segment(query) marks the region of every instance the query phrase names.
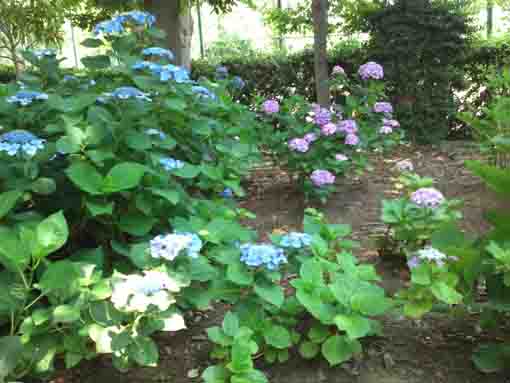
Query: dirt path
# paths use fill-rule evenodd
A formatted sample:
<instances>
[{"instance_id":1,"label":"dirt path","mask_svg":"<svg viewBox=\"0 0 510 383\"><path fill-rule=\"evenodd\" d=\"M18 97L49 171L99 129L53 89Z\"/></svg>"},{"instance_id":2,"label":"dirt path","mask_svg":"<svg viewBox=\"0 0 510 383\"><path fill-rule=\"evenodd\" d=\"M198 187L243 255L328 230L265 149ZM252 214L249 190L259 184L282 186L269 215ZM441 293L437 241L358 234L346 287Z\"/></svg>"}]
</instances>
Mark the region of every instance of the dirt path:
<instances>
[{"instance_id":1,"label":"dirt path","mask_svg":"<svg viewBox=\"0 0 510 383\"><path fill-rule=\"evenodd\" d=\"M503 334L510 334L508 330L493 334L479 334L476 330L477 317L467 316L453 318L435 313L418 322L397 318L385 318L384 336L366 341L362 360L331 369L324 361L307 362L295 357L285 364L274 366L260 365L272 383L479 383L510 383L510 373L485 375L476 371L471 361L472 352L478 344L491 339L501 339ZM339 186L338 191L326 206L321 207L332 221L352 224L355 237L363 243L361 256L374 257L373 238L382 228L379 218L381 200L395 194L392 168L397 161L404 158L413 160L419 174L435 178L439 189L449 198L463 198L465 202L463 227L470 232L480 232L488 227L483 218L483 212L488 206L497 204L495 196L485 188L481 182L466 171L463 165L465 159L475 158L477 150L460 143L448 143L439 148L407 148L391 158L376 162L374 171L355 182L346 182ZM125 374L117 372L106 358L83 365L66 378L66 382L87 383L131 383L154 382L185 383L200 382L199 373L210 364L208 357L209 344L205 335L205 328L220 321L223 310L219 309L202 317L190 318L190 330L159 339L162 354L159 367L149 369L135 368ZM260 232L268 232L275 228L299 226L299 199L284 182L286 178L284 174L262 171L255 176L258 181L258 187L252 198L247 200L244 205L255 212L258 217L254 225ZM392 270L383 270L383 274L388 283L394 282L398 284L399 279L392 276Z\"/></svg>"}]
</instances>

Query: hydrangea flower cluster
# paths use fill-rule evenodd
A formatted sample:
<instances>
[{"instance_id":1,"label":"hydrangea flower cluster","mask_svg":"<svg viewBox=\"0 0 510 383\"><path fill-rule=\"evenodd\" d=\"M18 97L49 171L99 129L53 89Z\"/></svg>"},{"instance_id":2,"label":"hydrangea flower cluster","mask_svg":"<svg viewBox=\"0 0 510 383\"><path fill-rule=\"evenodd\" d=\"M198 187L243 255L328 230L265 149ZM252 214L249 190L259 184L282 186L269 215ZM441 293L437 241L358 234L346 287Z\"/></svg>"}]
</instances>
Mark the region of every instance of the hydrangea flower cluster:
<instances>
[{"instance_id":1,"label":"hydrangea flower cluster","mask_svg":"<svg viewBox=\"0 0 510 383\"><path fill-rule=\"evenodd\" d=\"M445 198L441 192L434 188L421 188L411 194L411 201L415 204L421 207L434 209L441 205L445 200Z\"/></svg>"},{"instance_id":2,"label":"hydrangea flower cluster","mask_svg":"<svg viewBox=\"0 0 510 383\"><path fill-rule=\"evenodd\" d=\"M338 131L341 132L348 134L354 134L358 132L358 127L356 121L351 119L346 119L348 120L343 120L338 123Z\"/></svg>"},{"instance_id":3,"label":"hydrangea flower cluster","mask_svg":"<svg viewBox=\"0 0 510 383\"><path fill-rule=\"evenodd\" d=\"M121 14L109 20L98 23L95 27L93 31L96 35L102 34L109 35L114 34L118 34L124 32L126 25L133 24L139 26L153 26L156 20L154 16L149 13L141 11L133 11Z\"/></svg>"},{"instance_id":4,"label":"hydrangea flower cluster","mask_svg":"<svg viewBox=\"0 0 510 383\"><path fill-rule=\"evenodd\" d=\"M233 190L230 188L225 188L221 193L220 191L220 196L227 199L233 198L234 194Z\"/></svg>"},{"instance_id":5,"label":"hydrangea flower cluster","mask_svg":"<svg viewBox=\"0 0 510 383\"><path fill-rule=\"evenodd\" d=\"M393 132L393 128L390 126L383 125L379 130L379 133L385 135L391 134Z\"/></svg>"},{"instance_id":6,"label":"hydrangea flower cluster","mask_svg":"<svg viewBox=\"0 0 510 383\"><path fill-rule=\"evenodd\" d=\"M305 139L309 144L317 140L318 138L317 134L313 133L308 133L303 137L304 141Z\"/></svg>"},{"instance_id":7,"label":"hydrangea flower cluster","mask_svg":"<svg viewBox=\"0 0 510 383\"><path fill-rule=\"evenodd\" d=\"M192 92L196 94L201 98L208 99L216 100L217 98L217 96L215 94L205 87L201 86L192 86Z\"/></svg>"},{"instance_id":8,"label":"hydrangea flower cluster","mask_svg":"<svg viewBox=\"0 0 510 383\"><path fill-rule=\"evenodd\" d=\"M279 245L285 248L301 249L301 248L310 246L312 242L312 238L309 234L296 232L291 232L281 237Z\"/></svg>"},{"instance_id":9,"label":"hydrangea flower cluster","mask_svg":"<svg viewBox=\"0 0 510 383\"><path fill-rule=\"evenodd\" d=\"M155 56L168 59L169 61L173 61L175 57L173 53L169 50L164 48L158 47L147 47L149 48L144 48L142 51L142 55L147 56Z\"/></svg>"},{"instance_id":10,"label":"hydrangea flower cluster","mask_svg":"<svg viewBox=\"0 0 510 383\"><path fill-rule=\"evenodd\" d=\"M326 109L322 108L315 112L314 119L315 124L320 125L318 126L323 126L331 122L331 112Z\"/></svg>"},{"instance_id":11,"label":"hydrangea flower cluster","mask_svg":"<svg viewBox=\"0 0 510 383\"><path fill-rule=\"evenodd\" d=\"M153 75L159 76L161 82L165 82L171 80L171 79L178 83L190 82L189 72L184 68L176 66L171 64L163 65L148 61L139 61L132 66L132 69L137 70L147 70L151 71Z\"/></svg>"},{"instance_id":12,"label":"hydrangea flower cluster","mask_svg":"<svg viewBox=\"0 0 510 383\"><path fill-rule=\"evenodd\" d=\"M34 50L32 52L37 59L40 60L46 57L48 58L52 58L56 57L57 53L54 49L44 48L46 49L42 49Z\"/></svg>"},{"instance_id":13,"label":"hydrangea flower cluster","mask_svg":"<svg viewBox=\"0 0 510 383\"><path fill-rule=\"evenodd\" d=\"M152 101L148 94L143 92L138 89L134 87L120 87L109 93L104 93L104 96L120 100L135 99L142 100L150 102Z\"/></svg>"},{"instance_id":14,"label":"hydrangea flower cluster","mask_svg":"<svg viewBox=\"0 0 510 383\"><path fill-rule=\"evenodd\" d=\"M396 163L396 169L401 172L412 172L414 171L414 167L413 163L409 160L402 160Z\"/></svg>"},{"instance_id":15,"label":"hydrangea flower cluster","mask_svg":"<svg viewBox=\"0 0 510 383\"><path fill-rule=\"evenodd\" d=\"M345 138L345 144L351 146L355 146L359 144L360 142L360 140L358 136L354 134L347 134Z\"/></svg>"},{"instance_id":16,"label":"hydrangea flower cluster","mask_svg":"<svg viewBox=\"0 0 510 383\"><path fill-rule=\"evenodd\" d=\"M288 145L291 150L303 153L307 152L309 149L309 142L304 138L295 138L291 140L290 140Z\"/></svg>"},{"instance_id":17,"label":"hydrangea flower cluster","mask_svg":"<svg viewBox=\"0 0 510 383\"><path fill-rule=\"evenodd\" d=\"M345 70L339 65L335 65L332 70L332 75L345 75Z\"/></svg>"},{"instance_id":18,"label":"hydrangea flower cluster","mask_svg":"<svg viewBox=\"0 0 510 383\"><path fill-rule=\"evenodd\" d=\"M160 139L163 140L166 138L166 134L160 130L152 128L150 129L146 129L145 132L147 135L152 136L156 136Z\"/></svg>"},{"instance_id":19,"label":"hydrangea flower cluster","mask_svg":"<svg viewBox=\"0 0 510 383\"><path fill-rule=\"evenodd\" d=\"M335 159L340 162L344 162L349 160L349 159L346 155L342 154L341 155L340 153L335 155Z\"/></svg>"},{"instance_id":20,"label":"hydrangea flower cluster","mask_svg":"<svg viewBox=\"0 0 510 383\"><path fill-rule=\"evenodd\" d=\"M400 123L396 120L392 119L383 118L383 125L389 126L393 128L398 128L400 127Z\"/></svg>"},{"instance_id":21,"label":"hydrangea flower cluster","mask_svg":"<svg viewBox=\"0 0 510 383\"><path fill-rule=\"evenodd\" d=\"M239 76L234 76L231 82L231 86L235 89L240 90L244 89L246 85L246 82Z\"/></svg>"},{"instance_id":22,"label":"hydrangea flower cluster","mask_svg":"<svg viewBox=\"0 0 510 383\"><path fill-rule=\"evenodd\" d=\"M325 136L329 136L334 135L337 131L337 127L334 123L330 122L322 126L321 127L321 133Z\"/></svg>"},{"instance_id":23,"label":"hydrangea flower cluster","mask_svg":"<svg viewBox=\"0 0 510 383\"><path fill-rule=\"evenodd\" d=\"M180 169L184 167L184 162L178 160L171 157L164 157L159 160L160 165L168 172L172 171L176 169Z\"/></svg>"},{"instance_id":24,"label":"hydrangea flower cluster","mask_svg":"<svg viewBox=\"0 0 510 383\"><path fill-rule=\"evenodd\" d=\"M264 112L264 113L269 114L267 115L278 113L280 109L280 105L279 105L278 101L274 100L267 100L262 104L262 108Z\"/></svg>"},{"instance_id":25,"label":"hydrangea flower cluster","mask_svg":"<svg viewBox=\"0 0 510 383\"><path fill-rule=\"evenodd\" d=\"M10 156L14 156L18 154L18 153L22 153L29 157L33 157L38 151L44 149L45 140L39 138L31 133L27 131L21 130L14 130L0 135L0 151L5 152Z\"/></svg>"},{"instance_id":26,"label":"hydrangea flower cluster","mask_svg":"<svg viewBox=\"0 0 510 383\"><path fill-rule=\"evenodd\" d=\"M218 66L215 71L215 76L217 80L226 80L229 74L228 68L224 66Z\"/></svg>"},{"instance_id":27,"label":"hydrangea flower cluster","mask_svg":"<svg viewBox=\"0 0 510 383\"><path fill-rule=\"evenodd\" d=\"M363 80L373 79L378 80L383 79L384 75L383 67L381 65L374 62L368 62L368 63L361 65L358 71L358 72L360 76Z\"/></svg>"},{"instance_id":28,"label":"hydrangea flower cluster","mask_svg":"<svg viewBox=\"0 0 510 383\"><path fill-rule=\"evenodd\" d=\"M180 291L180 285L166 273L159 271L144 271L144 275L116 275L113 279L113 286L111 300L115 308L122 311L131 312L144 312L152 305L163 311L167 310L175 301L174 297L169 293L174 293Z\"/></svg>"},{"instance_id":29,"label":"hydrangea flower cluster","mask_svg":"<svg viewBox=\"0 0 510 383\"><path fill-rule=\"evenodd\" d=\"M241 254L240 261L251 267L264 267L271 271L275 270L282 264L287 263L287 258L284 253L284 250L268 244L256 244L248 243L240 246Z\"/></svg>"},{"instance_id":30,"label":"hydrangea flower cluster","mask_svg":"<svg viewBox=\"0 0 510 383\"><path fill-rule=\"evenodd\" d=\"M382 113L389 114L393 113L393 108L391 104L387 102L376 102L373 108L374 112L378 113Z\"/></svg>"},{"instance_id":31,"label":"hydrangea flower cluster","mask_svg":"<svg viewBox=\"0 0 510 383\"><path fill-rule=\"evenodd\" d=\"M330 172L326 170L314 170L311 175L310 178L313 184L318 187L322 187L322 186L334 184L335 180L335 175Z\"/></svg>"},{"instance_id":32,"label":"hydrangea flower cluster","mask_svg":"<svg viewBox=\"0 0 510 383\"><path fill-rule=\"evenodd\" d=\"M6 98L6 102L13 104L18 104L22 106L26 106L37 100L47 100L49 96L45 93L34 91L29 91L23 90L18 92L14 96L10 96Z\"/></svg>"},{"instance_id":33,"label":"hydrangea flower cluster","mask_svg":"<svg viewBox=\"0 0 510 383\"><path fill-rule=\"evenodd\" d=\"M203 245L202 241L195 233L173 233L175 234L158 235L150 241L150 253L153 258L160 259L164 259L170 261L172 261L184 251L186 252L187 256L194 258L198 257Z\"/></svg>"},{"instance_id":34,"label":"hydrangea flower cluster","mask_svg":"<svg viewBox=\"0 0 510 383\"><path fill-rule=\"evenodd\" d=\"M412 269L417 267L424 261L430 263L434 263L438 266L441 267L445 265L446 261L450 260L455 261L459 258L452 256L448 256L440 251L434 248L429 246L416 252L416 255L411 258L407 263L409 268Z\"/></svg>"}]
</instances>

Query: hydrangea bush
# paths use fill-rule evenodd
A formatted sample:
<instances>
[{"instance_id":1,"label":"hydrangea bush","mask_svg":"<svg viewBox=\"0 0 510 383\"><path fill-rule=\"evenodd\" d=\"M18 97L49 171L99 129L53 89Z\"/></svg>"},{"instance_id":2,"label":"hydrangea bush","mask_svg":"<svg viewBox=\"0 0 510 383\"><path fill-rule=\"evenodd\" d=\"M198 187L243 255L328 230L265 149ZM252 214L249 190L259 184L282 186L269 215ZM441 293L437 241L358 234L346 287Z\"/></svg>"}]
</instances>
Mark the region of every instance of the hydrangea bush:
<instances>
[{"instance_id":1,"label":"hydrangea bush","mask_svg":"<svg viewBox=\"0 0 510 383\"><path fill-rule=\"evenodd\" d=\"M317 197L324 202L334 189L335 181L340 177L361 171L366 167L368 154L375 150L382 150L397 144L404 138L398 122L392 118L392 105L384 101L383 67L371 62L360 67L359 73L350 79L342 67L334 67L331 77L331 86L337 97L337 103L328 108L308 104L301 97L296 96L279 101L273 99L264 101L260 107L261 118L266 124L264 144L276 163L294 176L307 197Z\"/></svg>"},{"instance_id":2,"label":"hydrangea bush","mask_svg":"<svg viewBox=\"0 0 510 383\"><path fill-rule=\"evenodd\" d=\"M243 195L240 180L258 156L256 140L258 126L252 113L231 99L222 87L209 82L193 82L186 70L172 64L173 53L156 45L164 35L155 28L153 16L143 12L130 12L100 24L95 29L95 36L84 41L84 46L104 48L105 54L82 59L87 71L80 75L70 76L61 70L55 53L25 52L31 67L21 78L22 83L4 86L0 100L0 154L3 164L0 174L0 288L0 379L21 377L28 373L49 374L58 358L69 368L98 354L110 354L116 368L125 369L134 364L153 366L158 363L158 347L151 337L157 331L176 331L185 328L185 316L196 307L205 308L214 300L228 300L222 292L234 284L226 278L241 269L241 251L235 242L247 243L256 239L252 232L240 226L239 220L251 216L238 207L232 197ZM105 78L97 74L109 67L112 75Z\"/></svg>"}]
</instances>

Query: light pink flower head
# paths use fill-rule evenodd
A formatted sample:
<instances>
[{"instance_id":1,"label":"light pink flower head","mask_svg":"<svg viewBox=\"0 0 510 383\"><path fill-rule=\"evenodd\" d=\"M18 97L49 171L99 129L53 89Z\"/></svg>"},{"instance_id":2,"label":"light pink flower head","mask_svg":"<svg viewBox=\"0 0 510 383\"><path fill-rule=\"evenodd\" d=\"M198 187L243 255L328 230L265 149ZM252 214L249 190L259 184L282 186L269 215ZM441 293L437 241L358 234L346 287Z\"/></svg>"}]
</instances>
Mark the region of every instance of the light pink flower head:
<instances>
[{"instance_id":1,"label":"light pink flower head","mask_svg":"<svg viewBox=\"0 0 510 383\"><path fill-rule=\"evenodd\" d=\"M393 132L393 128L390 126L385 126L387 125L383 126L379 129L379 133L385 135L391 134Z\"/></svg>"},{"instance_id":2,"label":"light pink flower head","mask_svg":"<svg viewBox=\"0 0 510 383\"><path fill-rule=\"evenodd\" d=\"M348 161L349 158L345 155L340 153L335 155L335 159L340 162L343 162Z\"/></svg>"},{"instance_id":3,"label":"light pink flower head","mask_svg":"<svg viewBox=\"0 0 510 383\"><path fill-rule=\"evenodd\" d=\"M345 139L345 144L351 146L355 146L359 144L360 142L360 140L358 136L354 134L347 134L346 138Z\"/></svg>"},{"instance_id":4,"label":"light pink flower head","mask_svg":"<svg viewBox=\"0 0 510 383\"><path fill-rule=\"evenodd\" d=\"M307 152L309 149L309 142L307 141L303 138L295 138L291 140L290 140L288 145L291 150L303 153Z\"/></svg>"},{"instance_id":5,"label":"light pink flower head","mask_svg":"<svg viewBox=\"0 0 510 383\"><path fill-rule=\"evenodd\" d=\"M317 134L315 133L307 133L303 138L309 143L311 143L317 140L318 138Z\"/></svg>"},{"instance_id":6,"label":"light pink flower head","mask_svg":"<svg viewBox=\"0 0 510 383\"><path fill-rule=\"evenodd\" d=\"M262 104L262 108L265 114L274 114L279 112L280 108L279 102L273 99L269 99L271 100L267 100Z\"/></svg>"},{"instance_id":7,"label":"light pink flower head","mask_svg":"<svg viewBox=\"0 0 510 383\"><path fill-rule=\"evenodd\" d=\"M349 120L344 120L339 122L338 125L338 131L341 132L348 134L353 134L357 133L358 129L358 128L357 124L355 120L347 119Z\"/></svg>"},{"instance_id":8,"label":"light pink flower head","mask_svg":"<svg viewBox=\"0 0 510 383\"><path fill-rule=\"evenodd\" d=\"M337 126L333 123L329 122L321 127L321 133L325 136L330 136L336 133L337 131Z\"/></svg>"},{"instance_id":9,"label":"light pink flower head","mask_svg":"<svg viewBox=\"0 0 510 383\"><path fill-rule=\"evenodd\" d=\"M335 65L332 70L332 74L335 75L345 75L345 70L339 65Z\"/></svg>"},{"instance_id":10,"label":"light pink flower head","mask_svg":"<svg viewBox=\"0 0 510 383\"><path fill-rule=\"evenodd\" d=\"M330 172L326 170L314 170L311 175L310 178L313 184L318 187L321 187L325 185L330 185L334 183L335 181L335 175Z\"/></svg>"}]
</instances>

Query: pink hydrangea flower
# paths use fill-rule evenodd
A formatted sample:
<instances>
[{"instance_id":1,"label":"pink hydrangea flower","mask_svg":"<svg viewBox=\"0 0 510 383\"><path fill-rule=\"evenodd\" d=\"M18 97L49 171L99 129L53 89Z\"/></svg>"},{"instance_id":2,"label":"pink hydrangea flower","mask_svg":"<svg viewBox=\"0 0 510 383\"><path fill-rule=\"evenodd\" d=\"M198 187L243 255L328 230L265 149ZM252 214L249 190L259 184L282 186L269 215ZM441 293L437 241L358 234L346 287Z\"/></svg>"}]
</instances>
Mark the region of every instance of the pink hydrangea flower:
<instances>
[{"instance_id":1,"label":"pink hydrangea flower","mask_svg":"<svg viewBox=\"0 0 510 383\"><path fill-rule=\"evenodd\" d=\"M314 120L315 124L322 126L330 122L331 120L331 114L329 110L323 108L319 110L319 111L315 113Z\"/></svg>"},{"instance_id":2,"label":"pink hydrangea flower","mask_svg":"<svg viewBox=\"0 0 510 383\"><path fill-rule=\"evenodd\" d=\"M400 127L400 123L396 120L392 119L383 118L383 125L389 126L393 128L398 128Z\"/></svg>"},{"instance_id":3,"label":"pink hydrangea flower","mask_svg":"<svg viewBox=\"0 0 510 383\"><path fill-rule=\"evenodd\" d=\"M278 101L274 100L270 99L272 100L267 100L262 104L262 108L265 114L274 114L279 112L280 108Z\"/></svg>"},{"instance_id":4,"label":"pink hydrangea flower","mask_svg":"<svg viewBox=\"0 0 510 383\"><path fill-rule=\"evenodd\" d=\"M385 135L391 134L393 132L393 128L390 126L383 126L379 129L379 133Z\"/></svg>"},{"instance_id":5,"label":"pink hydrangea flower","mask_svg":"<svg viewBox=\"0 0 510 383\"><path fill-rule=\"evenodd\" d=\"M346 145L355 146L359 144L360 142L360 140L358 136L354 134L347 134L346 138L345 139L345 143Z\"/></svg>"},{"instance_id":6,"label":"pink hydrangea flower","mask_svg":"<svg viewBox=\"0 0 510 383\"><path fill-rule=\"evenodd\" d=\"M335 75L345 75L345 70L339 65L335 65L332 70L332 74Z\"/></svg>"},{"instance_id":7,"label":"pink hydrangea flower","mask_svg":"<svg viewBox=\"0 0 510 383\"><path fill-rule=\"evenodd\" d=\"M374 112L379 113L385 113L389 114L393 113L393 108L391 104L387 102L376 102L373 108Z\"/></svg>"},{"instance_id":8,"label":"pink hydrangea flower","mask_svg":"<svg viewBox=\"0 0 510 383\"><path fill-rule=\"evenodd\" d=\"M411 201L415 204L421 207L426 207L434 209L441 205L445 200L445 198L441 192L434 188L421 188L411 194Z\"/></svg>"},{"instance_id":9,"label":"pink hydrangea flower","mask_svg":"<svg viewBox=\"0 0 510 383\"><path fill-rule=\"evenodd\" d=\"M291 140L290 140L288 145L291 150L303 153L307 152L309 149L309 142L302 138L295 138Z\"/></svg>"},{"instance_id":10,"label":"pink hydrangea flower","mask_svg":"<svg viewBox=\"0 0 510 383\"><path fill-rule=\"evenodd\" d=\"M318 187L321 187L325 185L330 185L334 183L335 181L335 176L330 172L326 170L314 170L311 175L310 178L313 184Z\"/></svg>"},{"instance_id":11,"label":"pink hydrangea flower","mask_svg":"<svg viewBox=\"0 0 510 383\"><path fill-rule=\"evenodd\" d=\"M349 120L344 120L339 122L338 125L338 130L339 132L343 132L347 134L353 134L357 133L358 129L357 124L355 120L347 119Z\"/></svg>"},{"instance_id":12,"label":"pink hydrangea flower","mask_svg":"<svg viewBox=\"0 0 510 383\"><path fill-rule=\"evenodd\" d=\"M340 153L335 155L335 159L340 162L343 162L348 161L349 158L345 155Z\"/></svg>"},{"instance_id":13,"label":"pink hydrangea flower","mask_svg":"<svg viewBox=\"0 0 510 383\"><path fill-rule=\"evenodd\" d=\"M313 133L308 133L303 137L309 144L317 140L318 138L317 134Z\"/></svg>"},{"instance_id":14,"label":"pink hydrangea flower","mask_svg":"<svg viewBox=\"0 0 510 383\"><path fill-rule=\"evenodd\" d=\"M367 64L361 65L358 71L358 72L360 76L363 80L374 79L379 80L383 78L384 77L384 73L383 68L381 65L374 62L368 62Z\"/></svg>"},{"instance_id":15,"label":"pink hydrangea flower","mask_svg":"<svg viewBox=\"0 0 510 383\"><path fill-rule=\"evenodd\" d=\"M337 126L333 123L329 122L321 127L321 133L325 136L330 136L336 133L337 131Z\"/></svg>"}]
</instances>

